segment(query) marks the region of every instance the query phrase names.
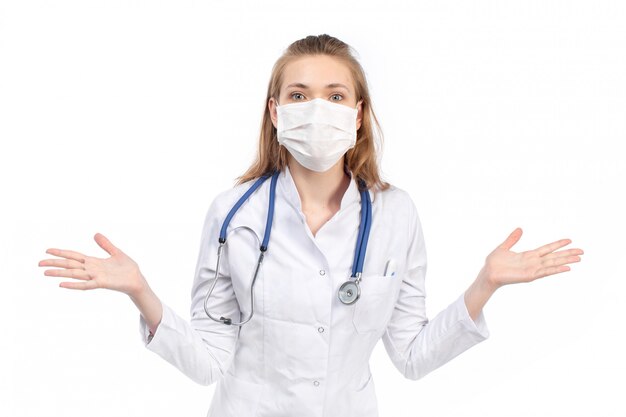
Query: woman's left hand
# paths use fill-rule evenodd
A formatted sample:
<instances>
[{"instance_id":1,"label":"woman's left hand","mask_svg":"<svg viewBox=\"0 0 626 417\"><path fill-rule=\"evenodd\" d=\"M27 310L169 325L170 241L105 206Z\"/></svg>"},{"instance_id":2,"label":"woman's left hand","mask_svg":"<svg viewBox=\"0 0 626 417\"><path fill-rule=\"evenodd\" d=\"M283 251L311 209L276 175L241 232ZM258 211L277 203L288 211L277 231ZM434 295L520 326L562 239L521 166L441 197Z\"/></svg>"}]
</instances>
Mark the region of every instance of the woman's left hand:
<instances>
[{"instance_id":1,"label":"woman's left hand","mask_svg":"<svg viewBox=\"0 0 626 417\"><path fill-rule=\"evenodd\" d=\"M584 253L582 249L576 248L557 251L556 250L571 243L571 239L563 239L541 246L536 249L518 253L510 250L513 245L518 242L522 234L522 228L516 228L508 237L508 238L488 255L481 273L491 286L497 288L504 285L525 282L530 282L543 277L571 270L567 264L581 261L580 255Z\"/></svg>"}]
</instances>

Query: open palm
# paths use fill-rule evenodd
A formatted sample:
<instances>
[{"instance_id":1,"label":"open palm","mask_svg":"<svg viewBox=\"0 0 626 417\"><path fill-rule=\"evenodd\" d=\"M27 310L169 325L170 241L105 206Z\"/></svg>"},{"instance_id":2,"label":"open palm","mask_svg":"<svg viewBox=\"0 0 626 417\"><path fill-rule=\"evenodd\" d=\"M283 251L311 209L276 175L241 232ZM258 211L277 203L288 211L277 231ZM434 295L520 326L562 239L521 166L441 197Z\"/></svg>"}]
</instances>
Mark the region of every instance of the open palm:
<instances>
[{"instance_id":1,"label":"open palm","mask_svg":"<svg viewBox=\"0 0 626 417\"><path fill-rule=\"evenodd\" d=\"M44 274L50 276L73 278L81 282L62 282L58 285L64 288L86 290L98 288L104 288L119 291L130 295L139 290L145 281L135 261L114 245L102 234L96 233L94 240L111 256L107 258L99 258L85 255L75 251L50 248L45 252L62 258L46 259L39 262L39 266L50 266L63 268L46 270Z\"/></svg>"},{"instance_id":2,"label":"open palm","mask_svg":"<svg viewBox=\"0 0 626 417\"><path fill-rule=\"evenodd\" d=\"M518 242L522 234L522 228L516 228L507 239L489 254L486 259L484 270L491 283L498 287L504 285L532 281L547 276L571 270L567 264L581 261L580 255L584 253L582 249L575 248L557 251L556 250L571 243L571 239L562 239L539 247L533 250L518 253L510 250L513 245Z\"/></svg>"}]
</instances>

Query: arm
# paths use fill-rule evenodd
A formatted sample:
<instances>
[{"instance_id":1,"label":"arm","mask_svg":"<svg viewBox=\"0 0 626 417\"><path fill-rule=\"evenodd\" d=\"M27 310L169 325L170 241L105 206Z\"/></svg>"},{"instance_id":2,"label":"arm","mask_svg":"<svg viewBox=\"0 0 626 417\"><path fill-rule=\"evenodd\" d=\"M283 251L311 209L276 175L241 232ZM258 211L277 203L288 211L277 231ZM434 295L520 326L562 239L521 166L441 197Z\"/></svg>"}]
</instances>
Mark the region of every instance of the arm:
<instances>
[{"instance_id":1,"label":"arm","mask_svg":"<svg viewBox=\"0 0 626 417\"><path fill-rule=\"evenodd\" d=\"M410 231L407 264L397 302L383 338L385 348L396 368L408 379L419 379L476 344L488 338L489 334L482 310L493 293L503 285L525 282L570 270L566 264L580 261L581 249L553 251L572 242L568 239L562 239L529 251L516 253L509 250L521 238L522 230L517 227L506 240L490 253L476 279L465 292L431 321L426 317L425 300L426 250L420 221L414 204L410 201L408 215L411 220L409 226Z\"/></svg>"},{"instance_id":2,"label":"arm","mask_svg":"<svg viewBox=\"0 0 626 417\"><path fill-rule=\"evenodd\" d=\"M163 308L160 300L152 290L145 279L143 279L145 285L136 292L129 294L130 298L139 310L142 316L147 323L150 334L149 338L151 339L162 319Z\"/></svg>"},{"instance_id":3,"label":"arm","mask_svg":"<svg viewBox=\"0 0 626 417\"><path fill-rule=\"evenodd\" d=\"M526 252L516 253L509 250L519 240L522 232L519 228L512 232L506 240L490 253L476 279L465 292L431 321L427 318L425 308L425 295L426 253L421 225L415 206L411 201L409 207L410 231L407 265L397 303L383 338L386 350L398 370L408 379L419 379L471 347L489 337L489 333L482 310L491 295L501 286L514 283L527 282L546 276L570 270L566 263L578 262L583 251L579 248L553 252L572 241L563 239Z\"/></svg>"},{"instance_id":4,"label":"arm","mask_svg":"<svg viewBox=\"0 0 626 417\"><path fill-rule=\"evenodd\" d=\"M383 337L384 346L394 365L407 379L417 380L446 363L466 350L489 337L489 332L482 311L473 318L471 318L462 295L429 321L425 307L425 277L427 268L425 244L419 216L411 199L407 196L408 203L407 214L409 221L408 251L406 261L406 269L403 274L400 292L389 323Z\"/></svg>"},{"instance_id":5,"label":"arm","mask_svg":"<svg viewBox=\"0 0 626 417\"><path fill-rule=\"evenodd\" d=\"M142 312L139 318L141 338L146 348L156 353L200 385L210 385L217 381L224 374L230 363L238 337L238 327L216 322L209 318L204 311L204 300L215 276L215 265L216 261L221 212L214 201L207 213L202 233L199 254L191 294L190 318L189 322L178 315L167 304L160 302L148 288L139 296L133 299ZM233 288L228 266L227 251L223 251L219 278L208 303L208 308L228 317L239 318L240 314L239 306Z\"/></svg>"},{"instance_id":6,"label":"arm","mask_svg":"<svg viewBox=\"0 0 626 417\"><path fill-rule=\"evenodd\" d=\"M469 314L472 320L476 321L485 304L496 290L497 288L487 280L485 275L481 272L476 279L464 293L464 301Z\"/></svg>"},{"instance_id":7,"label":"arm","mask_svg":"<svg viewBox=\"0 0 626 417\"><path fill-rule=\"evenodd\" d=\"M202 232L201 245L192 288L191 322L183 319L159 299L149 287L136 262L109 241L104 235L98 233L93 237L99 246L112 256L108 258L96 258L76 251L50 248L46 252L61 258L40 260L39 266L49 266L61 268L44 271L45 275L71 278L78 281L60 282L59 287L77 290L90 290L100 288L118 291L127 294L139 309L141 339L147 348L157 353L196 382L205 385L211 384L224 374L233 353L238 336L238 328L213 321L204 313L204 297L214 278L219 223L224 211L217 203L221 194L213 202L207 213ZM229 317L238 317L240 313L230 277L227 256L225 250L220 278L212 294L209 307L225 314Z\"/></svg>"}]
</instances>

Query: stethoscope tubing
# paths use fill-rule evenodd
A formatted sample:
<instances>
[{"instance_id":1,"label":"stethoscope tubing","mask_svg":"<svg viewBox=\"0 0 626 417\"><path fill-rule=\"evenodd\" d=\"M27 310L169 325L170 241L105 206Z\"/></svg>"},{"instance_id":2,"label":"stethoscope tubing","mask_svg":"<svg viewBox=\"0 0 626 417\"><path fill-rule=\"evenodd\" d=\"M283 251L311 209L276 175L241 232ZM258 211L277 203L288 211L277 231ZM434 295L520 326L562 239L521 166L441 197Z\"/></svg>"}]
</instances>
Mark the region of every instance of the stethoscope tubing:
<instances>
[{"instance_id":1,"label":"stethoscope tubing","mask_svg":"<svg viewBox=\"0 0 626 417\"><path fill-rule=\"evenodd\" d=\"M369 192L365 187L364 181L360 180L361 188L362 186L361 195L361 212L365 219L360 222L357 244L357 249L355 252L351 277L357 277L357 282L360 281L361 273L362 273L367 245L369 238L369 234L371 226L371 202Z\"/></svg>"},{"instance_id":2,"label":"stethoscope tubing","mask_svg":"<svg viewBox=\"0 0 626 417\"><path fill-rule=\"evenodd\" d=\"M247 319L240 322L232 322L232 318L221 317L218 319L209 312L207 304L217 282L219 275L219 269L222 252L226 242L227 228L232 218L237 211L249 197L270 175L261 176L244 194L231 209L226 217L221 228L220 232L215 275L210 289L204 301L204 309L206 314L215 321L230 325L234 325L241 326L249 321L252 317L254 313L254 286L268 246L273 220L275 201L275 190L278 176L280 171L275 171L272 175L270 187L270 198L264 238L260 247L260 252L252 281L250 290L251 308L250 314Z\"/></svg>"},{"instance_id":3,"label":"stethoscope tubing","mask_svg":"<svg viewBox=\"0 0 626 417\"><path fill-rule=\"evenodd\" d=\"M231 209L227 215L220 230L219 242L214 279L204 301L204 310L208 317L217 322L229 325L242 326L250 320L254 313L254 286L269 243L274 213L276 184L280 171L276 170L272 173L261 176L255 182L239 199ZM258 187L271 176L269 204L264 237L260 247L260 252L250 289L251 309L248 318L239 322L233 322L231 318L222 317L216 318L209 312L207 304L219 277L219 273L221 257L226 242L228 225L235 214L243 204ZM361 216L352 271L352 277L356 277L354 283L359 294L360 294L359 286L371 227L371 201L369 193L363 180L359 180L361 197ZM357 300L358 296L352 301L348 302L341 301L345 304L350 304ZM351 282L347 281L344 285Z\"/></svg>"}]
</instances>

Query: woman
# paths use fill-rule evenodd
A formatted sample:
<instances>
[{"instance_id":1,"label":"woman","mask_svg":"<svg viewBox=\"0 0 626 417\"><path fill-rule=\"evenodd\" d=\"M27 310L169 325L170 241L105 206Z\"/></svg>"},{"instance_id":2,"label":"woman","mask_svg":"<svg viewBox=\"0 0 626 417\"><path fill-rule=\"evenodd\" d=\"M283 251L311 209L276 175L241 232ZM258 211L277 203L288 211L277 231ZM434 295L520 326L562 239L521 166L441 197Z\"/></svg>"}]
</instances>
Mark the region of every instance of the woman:
<instances>
[{"instance_id":1,"label":"woman","mask_svg":"<svg viewBox=\"0 0 626 417\"><path fill-rule=\"evenodd\" d=\"M509 250L522 236L519 227L488 255L484 266L468 289L431 321L426 317L424 285L426 254L422 230L415 205L407 192L380 180L376 156L375 130L378 126L372 107L364 72L346 44L328 35L310 36L293 43L274 66L269 85L256 161L232 188L216 196L207 212L193 285L190 323L179 316L153 293L136 263L104 236L96 233L95 241L112 256L104 260L68 250L50 249L46 252L61 258L42 260L38 265L62 268L45 270L46 275L69 277L80 281L59 283L61 287L73 289L105 288L126 293L139 309L140 330L144 344L200 384L218 383L209 412L210 416L377 416L377 400L368 361L376 342L382 337L386 351L399 371L408 379L420 378L490 336L481 310L494 291L504 285L523 282L570 270L568 263L579 262L582 249L557 250L572 242L566 238L520 254ZM259 178L273 180L260 182L223 228L224 221L233 206ZM222 255L218 268L218 247Z\"/></svg>"}]
</instances>

